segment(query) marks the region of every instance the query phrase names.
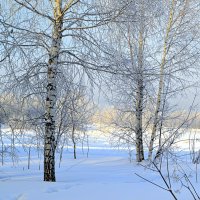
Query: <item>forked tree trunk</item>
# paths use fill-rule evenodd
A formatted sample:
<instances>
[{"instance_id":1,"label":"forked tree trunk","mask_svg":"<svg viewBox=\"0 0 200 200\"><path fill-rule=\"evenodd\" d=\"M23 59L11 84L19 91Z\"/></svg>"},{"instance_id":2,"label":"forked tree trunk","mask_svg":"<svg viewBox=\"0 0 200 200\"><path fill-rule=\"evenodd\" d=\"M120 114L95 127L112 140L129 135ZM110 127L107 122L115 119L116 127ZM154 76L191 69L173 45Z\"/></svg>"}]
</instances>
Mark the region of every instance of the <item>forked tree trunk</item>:
<instances>
[{"instance_id":1,"label":"forked tree trunk","mask_svg":"<svg viewBox=\"0 0 200 200\"><path fill-rule=\"evenodd\" d=\"M56 123L55 125L56 104L56 100L57 96L56 91L56 81L58 66L59 54L61 46L61 42L62 36L61 31L63 23L63 20L61 12L61 6L62 0L55 0L54 16L54 20L52 38L52 45L49 54L48 70L47 77L48 85L47 83L47 88L45 120L45 131L44 152L44 181L49 181L54 182L56 181L55 174L55 147L56 149L55 140L55 129Z\"/></svg>"},{"instance_id":2,"label":"forked tree trunk","mask_svg":"<svg viewBox=\"0 0 200 200\"><path fill-rule=\"evenodd\" d=\"M148 159L151 160L152 158L153 150L153 146L156 135L157 128L159 121L159 114L161 106L162 90L163 92L164 82L164 69L166 61L167 54L168 48L168 42L169 36L172 26L173 22L174 8L175 4L175 0L172 0L172 3L169 16L166 32L163 49L163 52L162 59L160 67L160 71L159 76L160 74L159 81L159 86L157 95L156 106L154 116L153 126L152 129L150 142L149 147Z\"/></svg>"}]
</instances>

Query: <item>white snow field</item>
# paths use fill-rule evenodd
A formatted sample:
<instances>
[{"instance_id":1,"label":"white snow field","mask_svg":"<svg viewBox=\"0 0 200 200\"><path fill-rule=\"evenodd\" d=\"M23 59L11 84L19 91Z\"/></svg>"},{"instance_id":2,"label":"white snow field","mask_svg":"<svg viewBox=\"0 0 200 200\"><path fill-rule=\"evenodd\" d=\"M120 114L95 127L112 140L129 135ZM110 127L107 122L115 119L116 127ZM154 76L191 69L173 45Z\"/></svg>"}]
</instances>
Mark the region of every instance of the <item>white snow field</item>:
<instances>
[{"instance_id":1,"label":"white snow field","mask_svg":"<svg viewBox=\"0 0 200 200\"><path fill-rule=\"evenodd\" d=\"M59 167L59 158L57 155L56 168L56 176L57 182L53 183L43 182L42 158L40 162L36 153L33 149L31 152L31 158L30 169L27 169L27 155L19 145L18 152L19 158L15 165L8 159L4 166L0 166L0 200L169 200L173 199L170 193L155 186L135 175L135 173L161 186L165 187L163 182L158 173L149 170L133 162L129 162L127 151L111 148L108 144L105 137L99 137L98 141L93 141L91 145L88 159L87 157L85 148L85 154L82 153L82 149L78 148L77 160L73 159L72 149L64 149L63 158L60 168ZM176 191L177 198L181 200L188 200L193 199L190 193L178 182L172 179L172 184ZM188 168L185 167L186 170L190 168L187 172L191 174L190 178L199 193L200 191L200 184L195 179L195 165L190 164ZM185 161L181 161L181 166L186 166L186 158ZM41 170L39 170L39 163L41 163ZM200 181L200 177L198 177L198 181Z\"/></svg>"}]
</instances>

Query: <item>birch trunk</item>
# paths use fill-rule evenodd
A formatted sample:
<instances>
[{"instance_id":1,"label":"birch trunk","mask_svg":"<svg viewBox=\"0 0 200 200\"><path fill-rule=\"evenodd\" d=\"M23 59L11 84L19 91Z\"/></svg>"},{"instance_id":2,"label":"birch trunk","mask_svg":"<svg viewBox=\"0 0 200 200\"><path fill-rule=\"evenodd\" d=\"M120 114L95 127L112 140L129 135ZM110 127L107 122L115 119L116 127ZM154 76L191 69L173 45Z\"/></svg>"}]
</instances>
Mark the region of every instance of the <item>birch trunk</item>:
<instances>
[{"instance_id":1,"label":"birch trunk","mask_svg":"<svg viewBox=\"0 0 200 200\"><path fill-rule=\"evenodd\" d=\"M76 147L75 134L75 126L73 123L72 131L72 135L73 149L74 159L76 159Z\"/></svg>"},{"instance_id":2,"label":"birch trunk","mask_svg":"<svg viewBox=\"0 0 200 200\"><path fill-rule=\"evenodd\" d=\"M137 85L136 104L136 124L135 128L136 132L136 158L137 162L142 162L140 161L144 160L143 140L143 131L142 124L143 106L143 97L144 89L143 70L143 27L141 31L140 29L139 38L139 42L138 61L138 72L137 70L138 76Z\"/></svg>"},{"instance_id":3,"label":"birch trunk","mask_svg":"<svg viewBox=\"0 0 200 200\"><path fill-rule=\"evenodd\" d=\"M142 0L141 11L141 17L139 34L138 51L138 64L136 72L136 98L135 96L136 103L135 108L135 113L136 123L135 128L136 148L136 161L138 162L140 162L145 159L144 158L143 139L142 117L143 115L143 101L144 91L143 62L143 50L144 40L143 36L144 32L144 26L143 22L144 18L143 19L144 15L143 3L144 3ZM133 71L135 71L134 66L134 56L133 49L131 41L130 27L128 27L128 43L130 51L131 63L132 63Z\"/></svg>"},{"instance_id":4,"label":"birch trunk","mask_svg":"<svg viewBox=\"0 0 200 200\"><path fill-rule=\"evenodd\" d=\"M160 71L159 86L157 94L156 108L155 109L153 125L152 129L150 142L149 147L148 159L150 160L152 159L153 147L154 142L156 135L157 128L159 120L159 114L161 106L162 90L163 92L164 82L164 70L166 61L168 46L169 33L170 33L172 27L173 19L174 12L175 0L172 0L172 3L169 16L164 42L162 59L160 67Z\"/></svg>"},{"instance_id":5,"label":"birch trunk","mask_svg":"<svg viewBox=\"0 0 200 200\"><path fill-rule=\"evenodd\" d=\"M55 174L55 147L56 149L55 140L55 126L56 102L57 97L56 90L56 81L58 66L59 54L61 46L61 42L62 36L61 31L63 23L62 13L61 15L62 0L55 0L54 16L54 20L52 38L52 45L49 54L48 70L47 77L47 90L45 114L45 131L44 152L44 181L49 181L54 182L56 181Z\"/></svg>"}]
</instances>

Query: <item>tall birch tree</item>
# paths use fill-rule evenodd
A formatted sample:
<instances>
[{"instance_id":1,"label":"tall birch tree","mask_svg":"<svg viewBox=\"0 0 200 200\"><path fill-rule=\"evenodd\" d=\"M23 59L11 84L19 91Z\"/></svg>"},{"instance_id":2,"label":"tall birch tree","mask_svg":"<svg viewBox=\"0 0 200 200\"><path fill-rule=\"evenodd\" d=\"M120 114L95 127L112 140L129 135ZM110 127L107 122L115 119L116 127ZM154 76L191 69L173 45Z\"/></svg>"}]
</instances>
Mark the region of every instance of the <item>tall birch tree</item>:
<instances>
[{"instance_id":1,"label":"tall birch tree","mask_svg":"<svg viewBox=\"0 0 200 200\"><path fill-rule=\"evenodd\" d=\"M13 15L12 19L2 18L0 22L10 29L9 37L3 42L12 49L12 54L4 63L5 68L9 75L5 77L5 83L9 78L9 83L6 87L13 91L17 92L24 97L36 96L40 93L45 100L45 113L44 117L45 123L44 146L44 181L56 181L55 174L55 159L56 141L55 132L57 124L56 121L56 111L58 95L58 84L62 74L68 72L64 69L73 69L75 73L85 73L92 82L97 71L109 71L108 65L105 65L100 53L105 48L100 46L97 38L101 35L93 29L108 24L110 20L116 19L124 9L128 5L129 1L122 5L116 9L109 7L105 7L105 2L85 0L84 1L76 0L55 0L47 1L39 0L35 1L17 0L13 0L12 4L18 11ZM97 37L93 37L96 33Z\"/></svg>"},{"instance_id":2,"label":"tall birch tree","mask_svg":"<svg viewBox=\"0 0 200 200\"><path fill-rule=\"evenodd\" d=\"M158 86L156 90L155 105L151 132L151 136L149 144L149 148L148 159L151 160L154 147L153 146L155 140L157 136L157 131L160 123L163 124L163 120L162 118L165 107L166 101L166 96L169 94L178 94L182 90L183 90L190 85L190 81L184 81L185 78L192 77L194 72L198 67L197 61L198 59L198 49L197 45L198 41L198 32L196 26L198 22L195 18L195 12L197 15L198 9L195 1L191 1L186 0L181 3L181 2L174 0L170 0L172 1L163 3L162 8L167 8L165 13L160 17L163 21L159 24L164 27L163 35L161 36L162 40L159 41L164 44L162 44L162 50L159 56L160 60L155 57L159 64L158 81ZM187 23L189 19L190 23Z\"/></svg>"}]
</instances>

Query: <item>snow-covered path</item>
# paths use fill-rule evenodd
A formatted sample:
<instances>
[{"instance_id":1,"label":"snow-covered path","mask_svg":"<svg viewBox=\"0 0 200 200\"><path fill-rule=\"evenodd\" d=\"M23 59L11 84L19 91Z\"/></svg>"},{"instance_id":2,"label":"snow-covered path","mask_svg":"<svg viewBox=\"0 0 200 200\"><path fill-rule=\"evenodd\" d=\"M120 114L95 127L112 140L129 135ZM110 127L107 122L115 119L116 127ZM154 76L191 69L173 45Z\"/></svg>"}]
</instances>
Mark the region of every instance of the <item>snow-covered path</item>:
<instances>
[{"instance_id":1,"label":"snow-covered path","mask_svg":"<svg viewBox=\"0 0 200 200\"><path fill-rule=\"evenodd\" d=\"M108 149L104 142L103 145L98 145L98 148L90 148L89 157L83 155L81 149L79 149L77 160L73 160L72 149L64 150L63 161L60 168L59 168L57 159L56 175L57 181L56 183L43 182L43 170L38 170L39 162L36 153L31 152L31 165L29 171L27 168L27 156L20 150L20 161L13 167L11 162L6 162L5 166L0 166L0 200L174 200L169 193L149 183L135 175L136 173L164 187L164 185L159 175L140 166L135 163L129 163L127 152L124 150L120 150L109 148ZM177 195L179 200L192 200L191 196L186 190L177 191ZM176 185L176 189L180 189L179 185Z\"/></svg>"},{"instance_id":2,"label":"snow-covered path","mask_svg":"<svg viewBox=\"0 0 200 200\"><path fill-rule=\"evenodd\" d=\"M67 159L62 163L61 168L57 168L57 183L50 183L42 182L42 171L37 170L37 165L31 165L31 170L23 169L23 161L17 167L5 166L0 168L1 172L0 179L0 200L57 200L145 200L149 199L168 200L172 199L168 193L157 188L141 179L134 174L136 172L155 180L159 178L151 176L148 171L144 171L141 167L128 161L126 152L114 150L91 150L89 158L82 157L75 160L71 158ZM65 157L69 156L68 154L64 154Z\"/></svg>"}]
</instances>

